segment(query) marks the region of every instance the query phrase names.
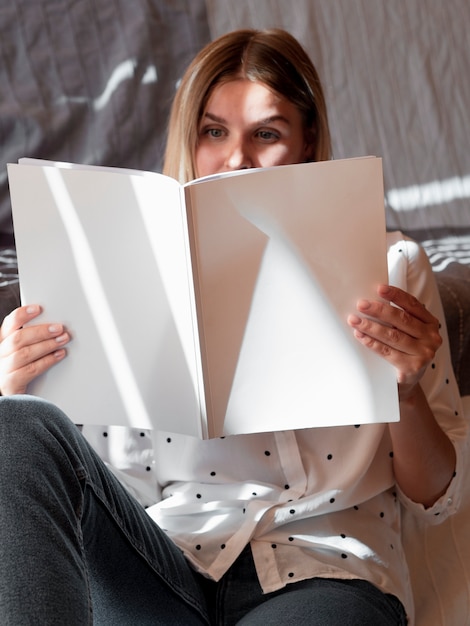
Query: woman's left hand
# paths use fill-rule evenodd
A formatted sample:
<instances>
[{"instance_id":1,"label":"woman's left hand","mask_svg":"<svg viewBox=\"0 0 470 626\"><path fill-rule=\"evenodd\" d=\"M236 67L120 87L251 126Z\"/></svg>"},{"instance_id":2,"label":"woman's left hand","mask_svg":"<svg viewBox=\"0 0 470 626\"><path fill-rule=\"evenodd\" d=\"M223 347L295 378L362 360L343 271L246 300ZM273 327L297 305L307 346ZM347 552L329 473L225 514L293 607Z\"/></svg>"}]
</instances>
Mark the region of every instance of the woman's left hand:
<instances>
[{"instance_id":1,"label":"woman's left hand","mask_svg":"<svg viewBox=\"0 0 470 626\"><path fill-rule=\"evenodd\" d=\"M381 284L377 290L378 296L384 300L360 300L357 304L357 314L351 314L348 318L348 323L354 330L355 337L366 347L383 357L396 368L400 397L403 398L413 391L442 343L439 320L430 313L415 297L399 288Z\"/></svg>"}]
</instances>

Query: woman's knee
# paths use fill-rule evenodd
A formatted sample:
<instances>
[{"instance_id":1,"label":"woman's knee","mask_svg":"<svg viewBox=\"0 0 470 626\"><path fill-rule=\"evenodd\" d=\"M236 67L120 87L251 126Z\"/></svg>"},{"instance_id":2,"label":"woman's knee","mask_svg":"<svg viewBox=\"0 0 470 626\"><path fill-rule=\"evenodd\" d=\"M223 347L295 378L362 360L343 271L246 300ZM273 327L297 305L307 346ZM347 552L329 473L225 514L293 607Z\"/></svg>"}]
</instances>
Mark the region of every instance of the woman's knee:
<instances>
[{"instance_id":1,"label":"woman's knee","mask_svg":"<svg viewBox=\"0 0 470 626\"><path fill-rule=\"evenodd\" d=\"M0 397L0 456L4 459L8 458L10 462L19 456L28 455L32 460L35 452L41 447L42 443L56 437L67 437L68 433L73 434L77 429L62 411L54 405L36 397L24 395Z\"/></svg>"},{"instance_id":2,"label":"woman's knee","mask_svg":"<svg viewBox=\"0 0 470 626\"><path fill-rule=\"evenodd\" d=\"M55 405L41 398L35 396L25 395L14 395L12 396L4 396L0 398L0 423L13 424L11 425L32 421L33 424L39 421L51 419L54 421L70 421L64 413Z\"/></svg>"}]
</instances>

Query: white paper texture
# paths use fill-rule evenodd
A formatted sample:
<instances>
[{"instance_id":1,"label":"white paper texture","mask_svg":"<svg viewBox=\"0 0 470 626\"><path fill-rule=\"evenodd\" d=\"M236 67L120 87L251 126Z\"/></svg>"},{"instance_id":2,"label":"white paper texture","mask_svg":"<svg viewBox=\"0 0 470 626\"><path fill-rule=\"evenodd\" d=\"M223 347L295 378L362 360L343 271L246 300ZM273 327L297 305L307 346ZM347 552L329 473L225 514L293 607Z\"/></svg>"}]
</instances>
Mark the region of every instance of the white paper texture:
<instances>
[{"instance_id":1,"label":"white paper texture","mask_svg":"<svg viewBox=\"0 0 470 626\"><path fill-rule=\"evenodd\" d=\"M381 159L368 158L250 171L192 183L182 188L173 180L158 174L32 162L8 166L23 302L43 304L45 311L40 321L63 321L73 335L68 357L31 385L29 391L57 403L76 423L114 424L179 432L201 437L258 431L398 420L398 402L394 369L357 343L345 321L359 297L375 297L377 284L387 280ZM185 212L180 209L183 188L188 202L189 236L196 283L193 294Z\"/></svg>"},{"instance_id":2,"label":"white paper texture","mask_svg":"<svg viewBox=\"0 0 470 626\"><path fill-rule=\"evenodd\" d=\"M160 429L201 436L204 432L197 389L197 372L182 216L179 206L180 187L175 181L157 174L145 176L89 169L46 167L25 164L9 166L9 172L23 302L42 304L45 310L39 321L64 322L73 337L66 359L30 385L29 392L52 400L77 423L129 425L141 428L152 428L157 415Z\"/></svg>"},{"instance_id":3,"label":"white paper texture","mask_svg":"<svg viewBox=\"0 0 470 626\"><path fill-rule=\"evenodd\" d=\"M375 157L277 168L189 187L196 250L193 255L198 277L197 297L201 337L204 341L203 363L206 374L206 400L209 419L225 415L224 434L348 424L395 421L399 418L396 375L391 365L356 342L346 322L348 314L354 311L358 298L376 298L377 284L388 282L381 160Z\"/></svg>"}]
</instances>

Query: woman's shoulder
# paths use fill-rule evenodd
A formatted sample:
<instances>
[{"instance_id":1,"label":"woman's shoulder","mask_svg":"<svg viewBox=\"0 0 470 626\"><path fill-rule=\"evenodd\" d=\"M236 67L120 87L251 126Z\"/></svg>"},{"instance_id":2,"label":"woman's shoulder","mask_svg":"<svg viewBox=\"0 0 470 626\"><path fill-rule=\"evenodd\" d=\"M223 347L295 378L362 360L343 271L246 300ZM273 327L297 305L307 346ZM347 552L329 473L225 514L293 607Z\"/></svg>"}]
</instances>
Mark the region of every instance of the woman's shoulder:
<instances>
[{"instance_id":1,"label":"woman's shoulder","mask_svg":"<svg viewBox=\"0 0 470 626\"><path fill-rule=\"evenodd\" d=\"M422 301L428 298L432 299L432 292L436 290L435 280L430 261L424 248L415 240L400 231L387 232L386 238L387 252L387 263L390 283L412 293Z\"/></svg>"},{"instance_id":2,"label":"woman's shoulder","mask_svg":"<svg viewBox=\"0 0 470 626\"><path fill-rule=\"evenodd\" d=\"M428 258L425 251L419 242L399 231L387 231L386 236L387 253L390 261L390 257L400 256L406 258L407 261L413 263L428 263Z\"/></svg>"},{"instance_id":3,"label":"woman's shoulder","mask_svg":"<svg viewBox=\"0 0 470 626\"><path fill-rule=\"evenodd\" d=\"M406 247L410 247L411 249L420 248L420 244L412 238L406 235L402 231L396 230L392 231L386 231L386 240L387 248L389 249L394 246L402 245Z\"/></svg>"}]
</instances>

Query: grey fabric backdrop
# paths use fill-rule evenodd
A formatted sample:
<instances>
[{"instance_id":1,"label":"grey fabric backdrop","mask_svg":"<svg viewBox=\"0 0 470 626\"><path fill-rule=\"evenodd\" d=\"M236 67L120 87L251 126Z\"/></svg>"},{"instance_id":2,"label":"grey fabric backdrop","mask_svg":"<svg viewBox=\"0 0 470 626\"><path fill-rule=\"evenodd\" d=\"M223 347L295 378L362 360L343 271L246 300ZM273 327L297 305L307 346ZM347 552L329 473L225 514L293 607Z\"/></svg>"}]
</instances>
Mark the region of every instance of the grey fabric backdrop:
<instances>
[{"instance_id":1,"label":"grey fabric backdrop","mask_svg":"<svg viewBox=\"0 0 470 626\"><path fill-rule=\"evenodd\" d=\"M468 145L470 90L470 5L467 0L330 0L131 0L0 0L0 134L1 154L0 181L0 231L4 237L11 232L5 163L27 156L153 169L160 168L168 110L177 80L194 53L209 39L234 28L282 26L300 38L316 63L326 88L336 158L372 154L384 157L385 185L389 202L388 217L390 226L431 236L434 228L457 229L470 226L470 152Z\"/></svg>"},{"instance_id":2,"label":"grey fabric backdrop","mask_svg":"<svg viewBox=\"0 0 470 626\"><path fill-rule=\"evenodd\" d=\"M0 231L6 243L11 232L11 223L5 164L24 156L145 169L160 169L167 116L177 81L187 64L210 36L203 0L179 1L139 0L0 0L0 139L2 164L0 170Z\"/></svg>"}]
</instances>

